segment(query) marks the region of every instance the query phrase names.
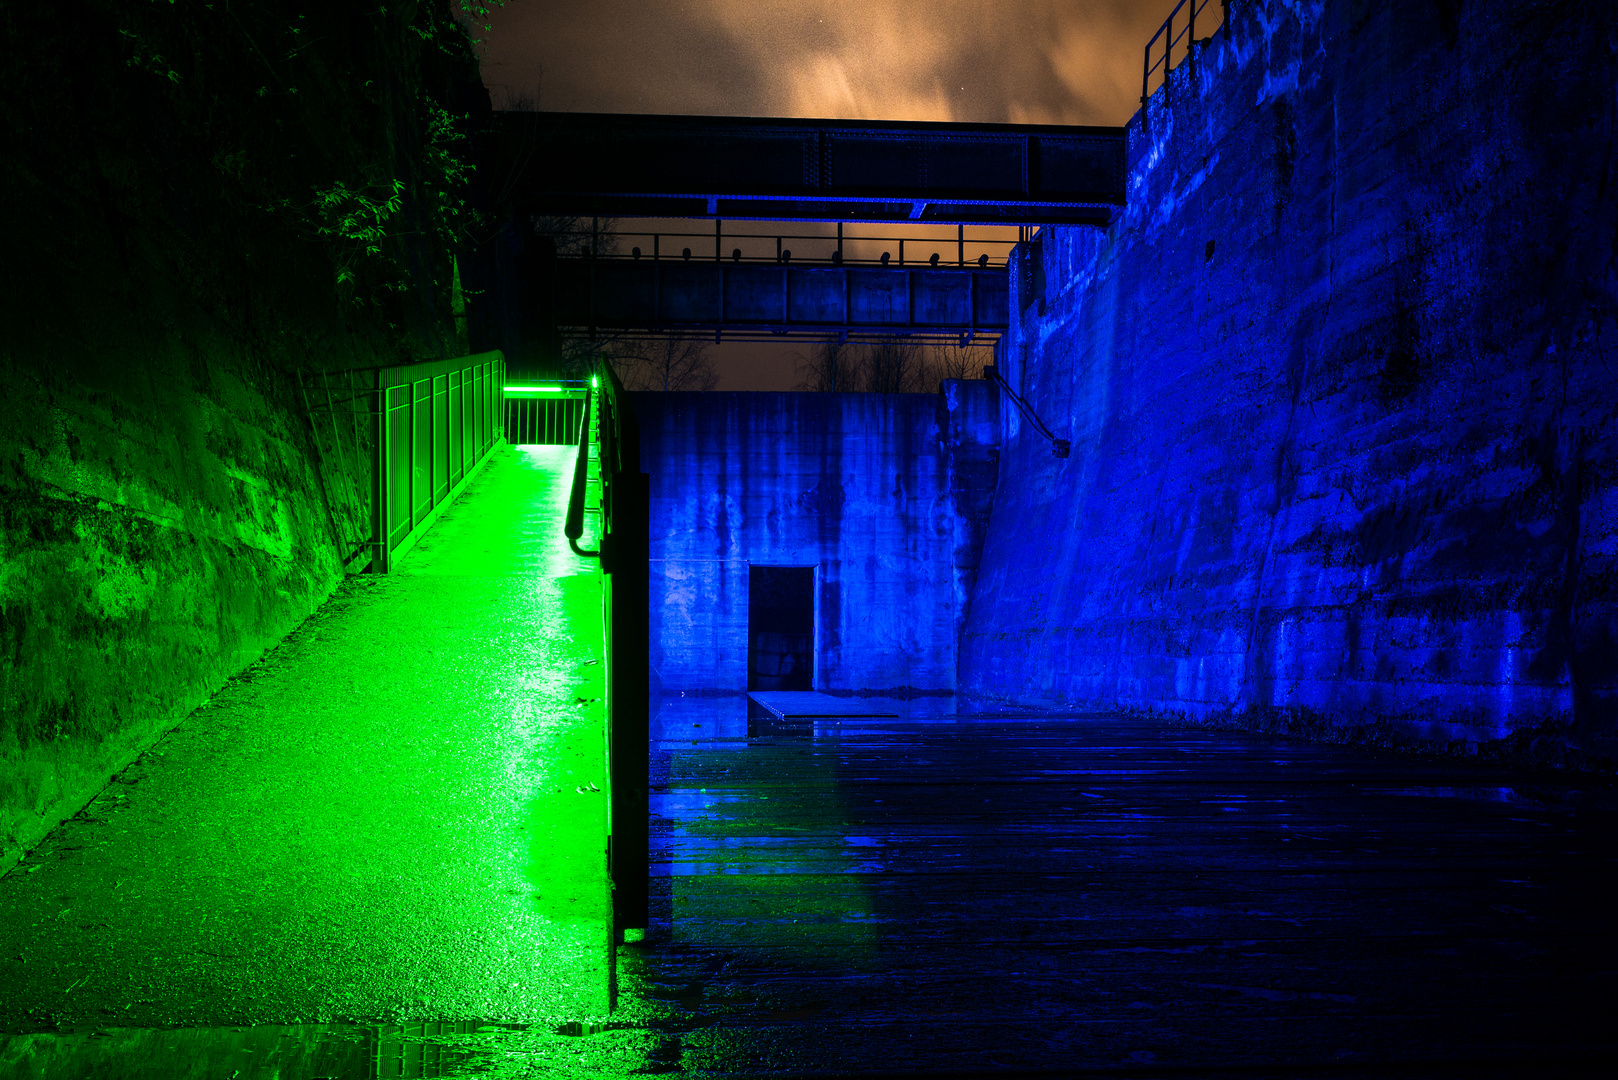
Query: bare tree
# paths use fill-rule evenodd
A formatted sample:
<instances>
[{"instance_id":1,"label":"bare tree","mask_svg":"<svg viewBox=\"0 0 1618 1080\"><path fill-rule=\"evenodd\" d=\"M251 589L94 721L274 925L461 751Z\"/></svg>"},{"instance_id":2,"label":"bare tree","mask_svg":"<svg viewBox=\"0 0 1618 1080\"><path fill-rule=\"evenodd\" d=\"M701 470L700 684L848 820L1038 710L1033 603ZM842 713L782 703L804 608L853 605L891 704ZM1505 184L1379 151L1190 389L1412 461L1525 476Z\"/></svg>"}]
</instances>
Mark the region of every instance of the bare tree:
<instances>
[{"instance_id":1,"label":"bare tree","mask_svg":"<svg viewBox=\"0 0 1618 1080\"><path fill-rule=\"evenodd\" d=\"M885 341L866 346L862 360L864 389L870 392L885 393L902 393L925 392L936 389L936 382L930 378L927 349L919 344L901 339Z\"/></svg>"},{"instance_id":2,"label":"bare tree","mask_svg":"<svg viewBox=\"0 0 1618 1080\"><path fill-rule=\"evenodd\" d=\"M861 370L861 358L857 348L838 341L817 342L807 355L797 354L797 372L802 380L796 389L827 392L850 392L858 389Z\"/></svg>"},{"instance_id":3,"label":"bare tree","mask_svg":"<svg viewBox=\"0 0 1618 1080\"><path fill-rule=\"evenodd\" d=\"M719 377L708 354L710 345L704 340L666 336L655 340L617 342L604 351L625 388L631 390L686 391L711 391L718 385Z\"/></svg>"},{"instance_id":4,"label":"bare tree","mask_svg":"<svg viewBox=\"0 0 1618 1080\"><path fill-rule=\"evenodd\" d=\"M984 350L957 345L943 345L932 348L931 364L934 381L946 379L973 379L981 377Z\"/></svg>"}]
</instances>

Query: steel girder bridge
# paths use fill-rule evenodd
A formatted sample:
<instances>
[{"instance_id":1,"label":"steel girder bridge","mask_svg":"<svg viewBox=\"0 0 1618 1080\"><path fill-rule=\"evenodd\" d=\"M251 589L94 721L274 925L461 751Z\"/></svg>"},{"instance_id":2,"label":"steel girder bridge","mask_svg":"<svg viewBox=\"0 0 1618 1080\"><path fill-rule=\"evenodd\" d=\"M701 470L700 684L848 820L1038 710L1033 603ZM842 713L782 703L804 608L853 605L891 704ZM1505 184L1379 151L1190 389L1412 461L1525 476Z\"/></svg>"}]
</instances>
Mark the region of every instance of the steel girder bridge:
<instances>
[{"instance_id":1,"label":"steel girder bridge","mask_svg":"<svg viewBox=\"0 0 1618 1080\"><path fill-rule=\"evenodd\" d=\"M1124 130L1119 128L560 113L497 112L495 135L521 221L538 215L710 219L716 223L712 257L637 248L630 256L584 244L582 257L558 257L541 242L534 258L533 296L555 332L767 338L789 335L854 340L902 336L965 343L990 341L1009 324L1009 284L1004 261L966 260L964 227L1069 224L1108 226L1125 202ZM925 264L894 262L845 260L841 223L955 224L961 229L954 266L935 255ZM773 259L724 250L720 221L839 222L837 246L828 259L794 262L778 241Z\"/></svg>"}]
</instances>

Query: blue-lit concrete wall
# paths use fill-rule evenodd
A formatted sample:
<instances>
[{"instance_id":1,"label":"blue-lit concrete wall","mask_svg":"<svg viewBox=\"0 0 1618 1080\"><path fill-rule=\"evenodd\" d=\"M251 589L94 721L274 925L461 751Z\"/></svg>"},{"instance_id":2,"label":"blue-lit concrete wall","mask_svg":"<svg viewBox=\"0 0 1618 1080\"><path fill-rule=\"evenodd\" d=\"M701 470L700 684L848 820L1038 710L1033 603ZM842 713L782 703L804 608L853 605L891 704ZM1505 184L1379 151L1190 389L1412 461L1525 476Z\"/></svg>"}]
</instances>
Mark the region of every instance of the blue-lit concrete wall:
<instances>
[{"instance_id":1,"label":"blue-lit concrete wall","mask_svg":"<svg viewBox=\"0 0 1618 1080\"><path fill-rule=\"evenodd\" d=\"M748 568L751 564L817 567L817 690L948 694L955 689L959 622L974 574L993 483L997 436L986 382L951 382L942 394L688 393L633 395L642 431L642 462L650 477L651 521L650 627L654 692L741 693L747 686Z\"/></svg>"},{"instance_id":2,"label":"blue-lit concrete wall","mask_svg":"<svg viewBox=\"0 0 1618 1080\"><path fill-rule=\"evenodd\" d=\"M1423 740L1547 758L1612 753L1618 689L1616 432L1618 328L1614 326L1615 102L1608 6L1470 0L1464 4L1240 2L1231 2L1231 34L1219 33L1130 126L1129 208L1110 230L1051 229L1013 270L1013 331L999 352L1002 369L1073 452L1063 461L1009 408L1000 488L962 643L962 693L1025 704L1112 703L1340 737Z\"/></svg>"}]
</instances>

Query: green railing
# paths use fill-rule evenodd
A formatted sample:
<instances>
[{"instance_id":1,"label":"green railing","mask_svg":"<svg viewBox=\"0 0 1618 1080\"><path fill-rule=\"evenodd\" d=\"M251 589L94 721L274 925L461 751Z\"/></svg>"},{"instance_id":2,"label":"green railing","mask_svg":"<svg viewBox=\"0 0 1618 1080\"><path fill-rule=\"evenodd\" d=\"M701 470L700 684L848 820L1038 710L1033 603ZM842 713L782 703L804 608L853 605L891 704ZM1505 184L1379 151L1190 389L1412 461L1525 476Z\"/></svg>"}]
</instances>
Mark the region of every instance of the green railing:
<instances>
[{"instance_id":1,"label":"green railing","mask_svg":"<svg viewBox=\"0 0 1618 1080\"><path fill-rule=\"evenodd\" d=\"M505 363L500 351L399 366L358 369L300 377L316 441L334 531L343 545L347 569L387 572L460 492L503 439Z\"/></svg>"},{"instance_id":2,"label":"green railing","mask_svg":"<svg viewBox=\"0 0 1618 1080\"><path fill-rule=\"evenodd\" d=\"M648 919L649 621L649 485L641 466L638 423L628 396L607 362L596 364L577 435L578 450L564 531L575 553L598 558L606 579L604 621L607 630L610 804L609 869L612 879L615 929L622 934L643 931ZM589 491L592 450L597 464L601 522L595 550L580 548Z\"/></svg>"},{"instance_id":3,"label":"green railing","mask_svg":"<svg viewBox=\"0 0 1618 1080\"><path fill-rule=\"evenodd\" d=\"M588 385L584 381L552 381L528 385L505 385L505 429L507 442L514 444L570 445L577 441L580 424L584 415Z\"/></svg>"}]
</instances>

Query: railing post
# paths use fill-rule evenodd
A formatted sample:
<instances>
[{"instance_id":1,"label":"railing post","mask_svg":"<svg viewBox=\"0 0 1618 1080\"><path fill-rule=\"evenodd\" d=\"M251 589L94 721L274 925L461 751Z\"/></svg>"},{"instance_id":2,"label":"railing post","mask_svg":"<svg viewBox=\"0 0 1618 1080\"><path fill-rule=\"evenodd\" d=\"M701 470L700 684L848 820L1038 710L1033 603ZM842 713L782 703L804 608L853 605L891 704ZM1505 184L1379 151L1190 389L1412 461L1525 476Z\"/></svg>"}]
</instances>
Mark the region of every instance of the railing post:
<instances>
[{"instance_id":1,"label":"railing post","mask_svg":"<svg viewBox=\"0 0 1618 1080\"><path fill-rule=\"evenodd\" d=\"M1140 98L1141 108L1142 128L1143 134L1147 132L1148 126L1148 115L1147 111L1150 65L1151 41L1149 40L1145 48L1143 63L1142 93ZM1020 241L1026 238L1019 234Z\"/></svg>"},{"instance_id":2,"label":"railing post","mask_svg":"<svg viewBox=\"0 0 1618 1080\"><path fill-rule=\"evenodd\" d=\"M372 478L372 502L375 520L375 545L372 572L385 574L390 571L388 522L390 509L388 474L389 458L387 411L387 391L383 384L381 369L376 369L372 375L374 394L374 448Z\"/></svg>"},{"instance_id":3,"label":"railing post","mask_svg":"<svg viewBox=\"0 0 1618 1080\"><path fill-rule=\"evenodd\" d=\"M958 223L958 266L964 267L964 223Z\"/></svg>"},{"instance_id":4,"label":"railing post","mask_svg":"<svg viewBox=\"0 0 1618 1080\"><path fill-rule=\"evenodd\" d=\"M721 235L722 221L716 217L715 222L715 263L722 262L722 255L721 250L722 240Z\"/></svg>"},{"instance_id":5,"label":"railing post","mask_svg":"<svg viewBox=\"0 0 1618 1080\"><path fill-rule=\"evenodd\" d=\"M1187 59L1190 64L1188 74L1193 81L1195 76L1195 51L1196 40L1194 31L1198 0L1190 0L1188 12L1187 53Z\"/></svg>"}]
</instances>

